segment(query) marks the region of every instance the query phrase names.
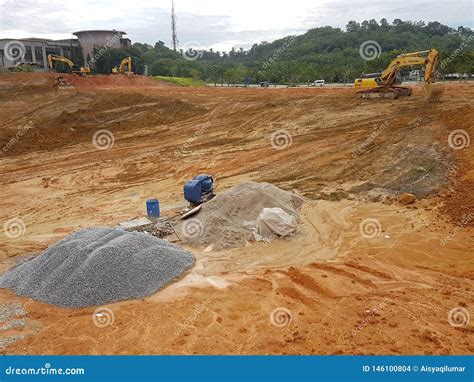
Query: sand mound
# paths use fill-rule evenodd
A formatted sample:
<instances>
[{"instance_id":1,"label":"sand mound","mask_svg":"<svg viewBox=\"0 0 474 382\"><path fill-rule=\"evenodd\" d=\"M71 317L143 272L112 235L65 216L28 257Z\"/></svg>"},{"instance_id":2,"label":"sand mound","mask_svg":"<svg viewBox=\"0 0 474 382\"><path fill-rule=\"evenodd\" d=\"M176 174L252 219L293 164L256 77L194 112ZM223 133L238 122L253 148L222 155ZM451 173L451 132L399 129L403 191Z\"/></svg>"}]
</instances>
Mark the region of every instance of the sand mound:
<instances>
[{"instance_id":1,"label":"sand mound","mask_svg":"<svg viewBox=\"0 0 474 382\"><path fill-rule=\"evenodd\" d=\"M194 265L194 256L176 245L143 233L133 233L107 228L84 229L67 237L49 248L40 255L12 269L0 278L0 288L9 288L18 294L58 306L69 307L83 307L99 305L122 300L141 298L153 294Z\"/></svg>"},{"instance_id":2,"label":"sand mound","mask_svg":"<svg viewBox=\"0 0 474 382\"><path fill-rule=\"evenodd\" d=\"M208 246L212 244L215 250L242 246L254 238L252 232L245 223L256 221L263 208L279 207L289 214L296 217L303 202L301 197L267 183L259 183L250 181L236 185L228 191L220 194L203 205L199 214L180 223L179 228L182 234L182 239L191 244L202 246Z\"/></svg>"}]
</instances>

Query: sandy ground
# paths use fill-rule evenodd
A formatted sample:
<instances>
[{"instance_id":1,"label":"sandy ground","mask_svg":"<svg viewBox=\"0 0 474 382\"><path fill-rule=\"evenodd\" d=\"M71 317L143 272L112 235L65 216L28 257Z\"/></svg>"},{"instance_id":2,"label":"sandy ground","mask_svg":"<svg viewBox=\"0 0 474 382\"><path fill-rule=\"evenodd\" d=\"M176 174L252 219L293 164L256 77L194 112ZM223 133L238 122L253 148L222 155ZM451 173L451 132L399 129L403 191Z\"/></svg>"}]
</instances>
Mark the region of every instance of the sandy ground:
<instances>
[{"instance_id":1,"label":"sandy ground","mask_svg":"<svg viewBox=\"0 0 474 382\"><path fill-rule=\"evenodd\" d=\"M174 88L143 78L108 77L72 78L75 90L53 91L51 74L18 74L0 76L0 183L1 187L0 214L5 229L0 238L0 272L5 271L26 256L38 252L70 233L83 227L108 226L145 214L145 199L159 197L164 215L172 215L183 204L182 184L200 172L216 176L218 193L243 180L267 181L307 198L300 217L300 232L291 238L220 251L186 247L198 257L196 267L182 279L149 298L98 307L112 318L104 328L92 320L95 309L62 309L15 296L12 292L0 289L0 303L21 305L27 314L0 315L0 351L9 354L473 354L473 320L455 328L448 320L449 312L456 308L473 315L474 151L472 145L454 150L450 133L460 129L472 137L474 85L449 84L439 103L424 103L417 88L410 98L388 101L357 101L352 89L252 89ZM6 225L13 220L25 224L20 236L13 238ZM399 193L415 193L418 201L407 206L397 202ZM93 141L95 132L106 129L105 140ZM375 232L362 230L366 223L375 222Z\"/></svg>"}]
</instances>

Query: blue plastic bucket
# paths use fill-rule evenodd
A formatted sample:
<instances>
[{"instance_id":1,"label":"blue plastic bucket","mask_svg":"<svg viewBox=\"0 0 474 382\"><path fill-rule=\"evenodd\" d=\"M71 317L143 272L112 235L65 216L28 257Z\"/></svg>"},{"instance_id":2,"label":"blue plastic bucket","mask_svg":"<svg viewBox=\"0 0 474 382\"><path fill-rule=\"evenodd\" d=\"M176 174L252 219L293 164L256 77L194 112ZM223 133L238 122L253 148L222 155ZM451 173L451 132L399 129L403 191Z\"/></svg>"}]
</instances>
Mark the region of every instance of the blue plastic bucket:
<instances>
[{"instance_id":1,"label":"blue plastic bucket","mask_svg":"<svg viewBox=\"0 0 474 382\"><path fill-rule=\"evenodd\" d=\"M160 211L159 200L157 199L149 199L146 201L146 205L148 218L152 219L156 219L160 217Z\"/></svg>"}]
</instances>

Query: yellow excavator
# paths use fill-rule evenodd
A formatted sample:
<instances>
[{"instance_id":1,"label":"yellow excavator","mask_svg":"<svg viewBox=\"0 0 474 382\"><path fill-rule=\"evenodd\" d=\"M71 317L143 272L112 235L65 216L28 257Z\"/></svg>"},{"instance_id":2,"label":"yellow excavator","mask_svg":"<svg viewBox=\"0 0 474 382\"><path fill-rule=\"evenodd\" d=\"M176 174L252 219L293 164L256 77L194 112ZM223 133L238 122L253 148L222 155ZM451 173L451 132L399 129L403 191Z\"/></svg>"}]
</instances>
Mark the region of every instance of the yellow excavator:
<instances>
[{"instance_id":1,"label":"yellow excavator","mask_svg":"<svg viewBox=\"0 0 474 382\"><path fill-rule=\"evenodd\" d=\"M123 59L122 60L119 66L119 68L115 67L112 70L112 74L125 74L129 76L133 75L134 74L132 71L132 60L130 56ZM128 70L126 72L125 68L126 66Z\"/></svg>"},{"instance_id":2,"label":"yellow excavator","mask_svg":"<svg viewBox=\"0 0 474 382\"><path fill-rule=\"evenodd\" d=\"M48 67L53 70L54 68L54 62L62 62L68 65L72 73L77 75L84 76L85 76L90 73L90 68L86 67L80 67L77 65L71 60L65 57L57 55L49 54L47 57L48 63Z\"/></svg>"},{"instance_id":3,"label":"yellow excavator","mask_svg":"<svg viewBox=\"0 0 474 382\"><path fill-rule=\"evenodd\" d=\"M397 80L397 75L402 67L417 65L425 65L424 83L422 87L424 95L427 100L433 100L438 98L444 91L444 86L439 83L435 83L435 75L440 53L435 49L429 50L416 52L412 53L402 54L396 57L377 79L370 79L374 87L368 86L363 90L357 91L357 97L365 99L370 98L386 98L395 99L401 96L408 96L412 94L412 89L408 87L396 86ZM356 87L361 87L359 79L355 82Z\"/></svg>"}]
</instances>

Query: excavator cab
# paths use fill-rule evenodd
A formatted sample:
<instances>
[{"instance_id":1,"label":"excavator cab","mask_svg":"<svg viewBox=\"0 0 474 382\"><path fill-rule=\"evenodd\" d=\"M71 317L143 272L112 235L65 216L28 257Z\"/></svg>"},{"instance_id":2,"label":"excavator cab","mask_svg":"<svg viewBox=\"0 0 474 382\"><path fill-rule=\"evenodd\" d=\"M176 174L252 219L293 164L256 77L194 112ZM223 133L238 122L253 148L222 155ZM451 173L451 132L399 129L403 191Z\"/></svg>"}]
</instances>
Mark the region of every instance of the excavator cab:
<instances>
[{"instance_id":1,"label":"excavator cab","mask_svg":"<svg viewBox=\"0 0 474 382\"><path fill-rule=\"evenodd\" d=\"M81 67L77 65L76 66L76 71L80 73L82 75L90 74L91 73L91 69L88 67Z\"/></svg>"}]
</instances>

